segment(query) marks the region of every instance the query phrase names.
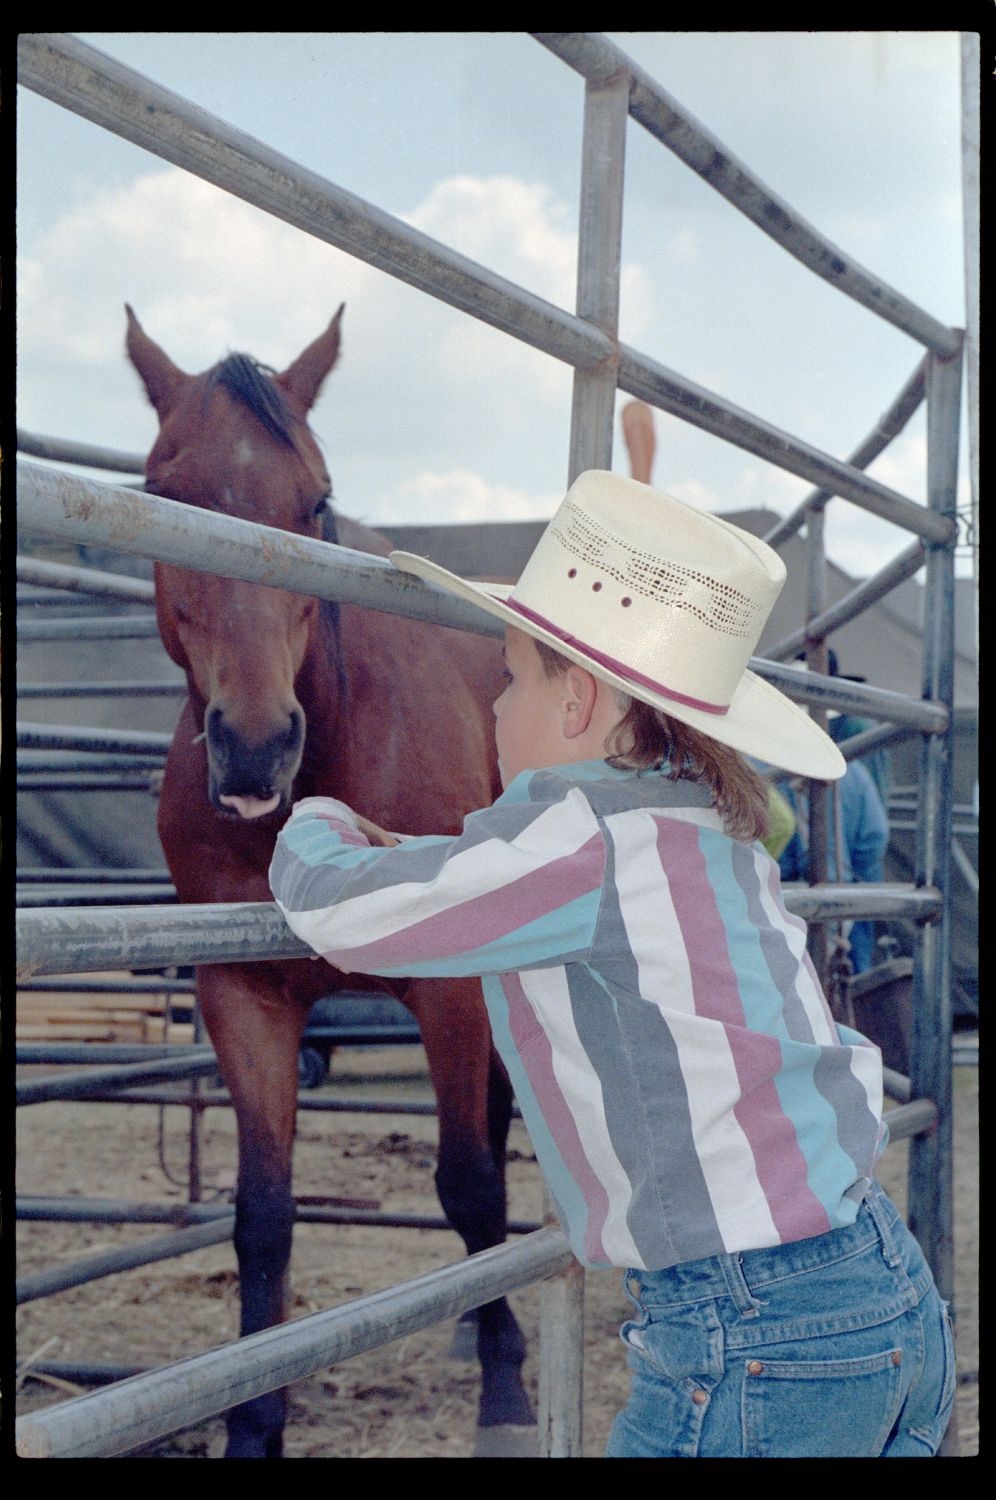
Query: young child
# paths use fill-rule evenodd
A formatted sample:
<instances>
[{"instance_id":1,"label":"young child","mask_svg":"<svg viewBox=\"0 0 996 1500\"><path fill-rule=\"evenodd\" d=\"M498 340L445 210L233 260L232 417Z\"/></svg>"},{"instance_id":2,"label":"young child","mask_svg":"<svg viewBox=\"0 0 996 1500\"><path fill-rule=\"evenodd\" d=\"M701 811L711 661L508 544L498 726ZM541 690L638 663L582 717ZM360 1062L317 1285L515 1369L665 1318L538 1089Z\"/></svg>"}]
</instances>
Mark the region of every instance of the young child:
<instances>
[{"instance_id":1,"label":"young child","mask_svg":"<svg viewBox=\"0 0 996 1500\"><path fill-rule=\"evenodd\" d=\"M872 1176L883 1143L881 1054L861 1036L834 1025L805 948L805 925L784 910L776 864L764 850L766 788L744 755L826 781L843 774L841 753L804 712L746 668L785 576L779 556L758 539L632 479L592 470L575 480L515 587L467 582L426 560L395 552L391 562L506 621L507 685L494 706L503 795L467 818L460 836L397 839L328 797L299 802L278 840L269 880L292 929L338 969L392 976L482 975L492 1031L569 1243L584 1265L622 1267L634 1314L622 1327L632 1372L631 1397L613 1426L606 1456L931 1456L939 1446L953 1402L954 1358L947 1315L917 1244Z\"/></svg>"}]
</instances>

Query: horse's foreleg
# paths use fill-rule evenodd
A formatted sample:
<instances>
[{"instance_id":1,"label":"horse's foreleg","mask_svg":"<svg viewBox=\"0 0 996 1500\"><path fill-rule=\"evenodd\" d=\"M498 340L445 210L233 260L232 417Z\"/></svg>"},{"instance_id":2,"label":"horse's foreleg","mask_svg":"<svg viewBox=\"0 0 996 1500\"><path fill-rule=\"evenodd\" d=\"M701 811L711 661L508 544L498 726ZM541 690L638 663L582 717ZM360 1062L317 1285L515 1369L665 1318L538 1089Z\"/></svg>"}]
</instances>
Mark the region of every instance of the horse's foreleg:
<instances>
[{"instance_id":1,"label":"horse's foreleg","mask_svg":"<svg viewBox=\"0 0 996 1500\"><path fill-rule=\"evenodd\" d=\"M442 994L439 983L424 1005L414 997L438 1106L439 1150L436 1183L442 1209L471 1254L504 1242L506 1235L505 1145L511 1112L511 1093L503 1071L492 1054L490 1032L477 983L447 984ZM535 1419L521 1376L527 1346L508 1302L503 1297L478 1308L478 1352L482 1376L477 1453L495 1456L521 1456L535 1451Z\"/></svg>"},{"instance_id":2,"label":"horse's foreleg","mask_svg":"<svg viewBox=\"0 0 996 1500\"><path fill-rule=\"evenodd\" d=\"M284 1320L294 1215L291 1178L298 1080L298 1047L307 1011L283 1000L270 975L258 972L267 966L240 965L205 968L199 979L199 999L237 1118L239 1155L234 1242L239 1267L241 1302L240 1335L255 1333ZM286 1409L286 1391L274 1391L249 1401L229 1411L226 1457L281 1457Z\"/></svg>"}]
</instances>

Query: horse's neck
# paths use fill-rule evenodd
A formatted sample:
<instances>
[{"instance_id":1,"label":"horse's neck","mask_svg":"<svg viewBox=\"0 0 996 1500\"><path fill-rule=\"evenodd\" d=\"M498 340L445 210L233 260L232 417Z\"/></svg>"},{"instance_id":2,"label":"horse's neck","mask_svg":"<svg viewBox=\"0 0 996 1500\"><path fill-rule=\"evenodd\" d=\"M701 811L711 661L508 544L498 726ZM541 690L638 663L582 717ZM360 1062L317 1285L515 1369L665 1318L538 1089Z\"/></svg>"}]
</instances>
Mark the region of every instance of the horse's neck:
<instances>
[{"instance_id":1,"label":"horse's neck","mask_svg":"<svg viewBox=\"0 0 996 1500\"><path fill-rule=\"evenodd\" d=\"M377 648L365 639L371 628L367 611L323 604L314 644L295 686L306 717L307 731L304 760L296 784L296 796L322 794L336 796L348 802L363 798L371 778L370 717L383 711L382 704L373 709L370 695L377 696ZM336 514L334 536L339 545L386 558L393 545L387 538L351 518Z\"/></svg>"},{"instance_id":2,"label":"horse's neck","mask_svg":"<svg viewBox=\"0 0 996 1500\"><path fill-rule=\"evenodd\" d=\"M336 606L322 603L314 642L295 684L295 691L305 715L306 729L305 753L297 782L298 796L311 795L316 790L315 778L321 775L322 781L327 783L329 767L340 763L348 738L349 691L344 662L340 622Z\"/></svg>"}]
</instances>

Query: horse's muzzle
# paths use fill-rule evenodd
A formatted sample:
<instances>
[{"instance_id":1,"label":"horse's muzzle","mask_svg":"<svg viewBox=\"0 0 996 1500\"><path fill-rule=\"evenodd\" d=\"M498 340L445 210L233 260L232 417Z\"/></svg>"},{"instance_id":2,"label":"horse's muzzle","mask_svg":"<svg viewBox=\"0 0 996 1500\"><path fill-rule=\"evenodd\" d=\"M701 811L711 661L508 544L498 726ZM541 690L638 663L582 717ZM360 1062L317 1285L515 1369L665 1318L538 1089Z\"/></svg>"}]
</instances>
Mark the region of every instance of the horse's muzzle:
<instances>
[{"instance_id":1,"label":"horse's muzzle","mask_svg":"<svg viewBox=\"0 0 996 1500\"><path fill-rule=\"evenodd\" d=\"M305 723L303 712L297 706L287 714L286 726L253 745L229 722L220 707L209 708L205 716L205 738L208 755L209 797L214 807L225 815L250 820L281 812L289 803L293 781L300 764L304 741Z\"/></svg>"}]
</instances>

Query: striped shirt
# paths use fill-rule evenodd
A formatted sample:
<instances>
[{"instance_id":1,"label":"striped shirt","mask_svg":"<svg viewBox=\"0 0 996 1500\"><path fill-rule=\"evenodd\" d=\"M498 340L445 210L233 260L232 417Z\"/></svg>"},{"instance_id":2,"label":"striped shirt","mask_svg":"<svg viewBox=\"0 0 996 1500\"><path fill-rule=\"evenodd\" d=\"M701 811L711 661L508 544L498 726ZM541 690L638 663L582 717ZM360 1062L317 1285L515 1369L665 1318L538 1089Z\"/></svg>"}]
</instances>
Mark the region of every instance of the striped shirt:
<instances>
[{"instance_id":1,"label":"striped shirt","mask_svg":"<svg viewBox=\"0 0 996 1500\"><path fill-rule=\"evenodd\" d=\"M391 976L482 976L492 1032L570 1245L583 1264L658 1270L693 1259L796 1241L853 1223L884 1142L881 1053L862 1037L835 1025L807 953L805 924L784 909L776 864L761 847L729 838L704 786L653 772L633 773L593 761L520 774L492 807L470 815L457 837L412 837L391 848L371 847L343 804L320 797L298 803L277 842L269 877L273 893L294 932L341 970Z\"/></svg>"}]
</instances>

